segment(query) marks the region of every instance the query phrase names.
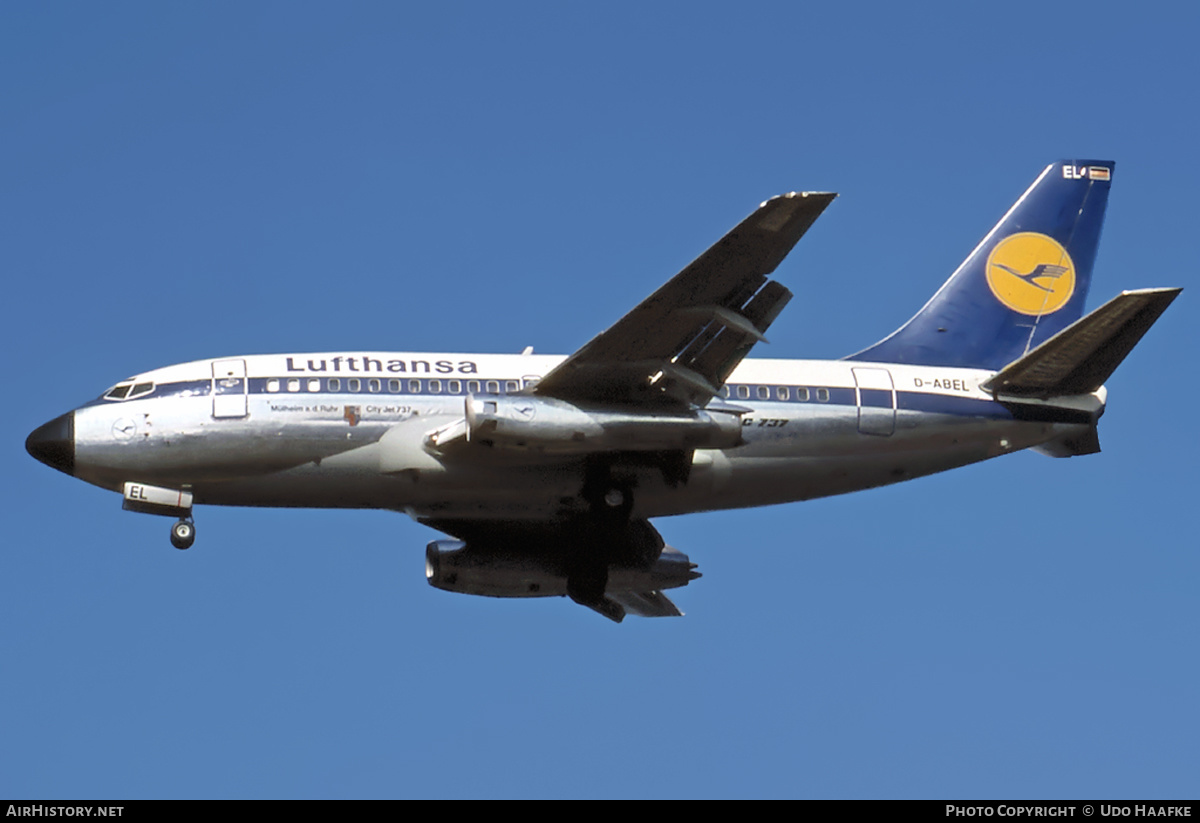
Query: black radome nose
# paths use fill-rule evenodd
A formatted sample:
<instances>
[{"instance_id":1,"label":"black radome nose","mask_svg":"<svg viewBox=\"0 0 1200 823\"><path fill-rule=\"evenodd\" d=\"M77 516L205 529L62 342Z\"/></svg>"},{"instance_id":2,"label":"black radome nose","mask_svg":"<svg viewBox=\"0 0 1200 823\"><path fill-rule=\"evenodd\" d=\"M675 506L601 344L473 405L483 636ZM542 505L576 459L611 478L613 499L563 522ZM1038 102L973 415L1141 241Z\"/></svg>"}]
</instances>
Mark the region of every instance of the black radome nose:
<instances>
[{"instance_id":1,"label":"black radome nose","mask_svg":"<svg viewBox=\"0 0 1200 823\"><path fill-rule=\"evenodd\" d=\"M74 413L73 411L56 418L35 429L28 437L25 444L28 452L39 461L70 475L74 474L75 460Z\"/></svg>"}]
</instances>

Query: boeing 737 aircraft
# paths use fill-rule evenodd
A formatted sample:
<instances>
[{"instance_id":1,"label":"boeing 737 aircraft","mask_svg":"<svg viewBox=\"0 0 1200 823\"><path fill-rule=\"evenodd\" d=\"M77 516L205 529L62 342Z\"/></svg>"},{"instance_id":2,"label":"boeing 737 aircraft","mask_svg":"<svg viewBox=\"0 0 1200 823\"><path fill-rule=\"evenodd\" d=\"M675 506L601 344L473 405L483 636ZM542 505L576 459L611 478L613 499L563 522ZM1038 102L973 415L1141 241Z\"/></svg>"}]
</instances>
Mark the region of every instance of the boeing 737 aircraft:
<instances>
[{"instance_id":1,"label":"boeing 737 aircraft","mask_svg":"<svg viewBox=\"0 0 1200 823\"><path fill-rule=\"evenodd\" d=\"M666 545L649 519L666 515L798 501L895 483L1028 448L1057 458L1099 452L1097 423L1105 408L1105 381L1181 290L1164 288L1124 292L1088 315L1083 312L1113 173L1112 162L1077 160L1050 164L914 318L883 340L840 361L744 360L793 295L770 275L836 195L796 192L772 198L619 321L571 355L339 352L223 357L161 368L121 381L92 401L35 429L25 443L33 457L72 476L123 494L125 509L174 516L171 543L184 550L194 541L193 505L380 508L402 512L457 539L428 544L428 582L449 591L498 597L566 596L618 622L627 614L674 617L681 613L663 593L699 577L687 555Z\"/></svg>"}]
</instances>

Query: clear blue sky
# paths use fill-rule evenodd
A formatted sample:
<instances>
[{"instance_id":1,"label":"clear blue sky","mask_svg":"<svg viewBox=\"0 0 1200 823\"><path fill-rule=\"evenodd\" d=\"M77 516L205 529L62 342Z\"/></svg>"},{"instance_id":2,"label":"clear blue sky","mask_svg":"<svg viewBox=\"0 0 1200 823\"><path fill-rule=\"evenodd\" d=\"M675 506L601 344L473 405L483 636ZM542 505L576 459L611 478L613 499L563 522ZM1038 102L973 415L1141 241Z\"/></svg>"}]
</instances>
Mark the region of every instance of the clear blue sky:
<instances>
[{"instance_id":1,"label":"clear blue sky","mask_svg":"<svg viewBox=\"0 0 1200 823\"><path fill-rule=\"evenodd\" d=\"M0 6L0 256L6 292L0 322L9 371L0 495L0 797L670 796L1194 798L1200 794L1197 489L1196 289L1186 291L1112 379L1100 455L1061 461L1025 453L903 485L821 502L658 520L663 536L697 560L705 576L675 597L687 618L612 623L561 600L497 601L436 592L423 579L423 547L434 533L395 513L197 509L198 545L184 554L168 547L169 520L121 512L120 498L38 465L22 449L27 432L130 374L170 363L231 354L329 350L570 351L606 327L770 195L798 188L842 193L776 274L796 295L758 356L837 358L875 341L911 316L1045 165L1063 156L1117 161L1090 307L1126 288L1196 284L1198 10L1190 4L1004 3L702 4L60 3Z\"/></svg>"}]
</instances>

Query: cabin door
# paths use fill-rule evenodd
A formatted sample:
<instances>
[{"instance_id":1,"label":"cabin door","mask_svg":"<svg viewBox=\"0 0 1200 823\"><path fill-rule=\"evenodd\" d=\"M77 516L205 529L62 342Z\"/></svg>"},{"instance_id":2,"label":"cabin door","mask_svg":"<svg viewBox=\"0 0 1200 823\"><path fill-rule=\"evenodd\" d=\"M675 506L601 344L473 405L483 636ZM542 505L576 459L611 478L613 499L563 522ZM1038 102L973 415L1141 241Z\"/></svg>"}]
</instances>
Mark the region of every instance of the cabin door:
<instances>
[{"instance_id":1,"label":"cabin door","mask_svg":"<svg viewBox=\"0 0 1200 823\"><path fill-rule=\"evenodd\" d=\"M214 418L239 418L247 416L247 382L245 361L240 359L212 361L212 393L213 407L212 414Z\"/></svg>"},{"instance_id":2,"label":"cabin door","mask_svg":"<svg viewBox=\"0 0 1200 823\"><path fill-rule=\"evenodd\" d=\"M856 386L856 402L858 409L858 429L861 433L880 436L890 436L895 430L896 395L890 372L881 368L852 368Z\"/></svg>"}]
</instances>

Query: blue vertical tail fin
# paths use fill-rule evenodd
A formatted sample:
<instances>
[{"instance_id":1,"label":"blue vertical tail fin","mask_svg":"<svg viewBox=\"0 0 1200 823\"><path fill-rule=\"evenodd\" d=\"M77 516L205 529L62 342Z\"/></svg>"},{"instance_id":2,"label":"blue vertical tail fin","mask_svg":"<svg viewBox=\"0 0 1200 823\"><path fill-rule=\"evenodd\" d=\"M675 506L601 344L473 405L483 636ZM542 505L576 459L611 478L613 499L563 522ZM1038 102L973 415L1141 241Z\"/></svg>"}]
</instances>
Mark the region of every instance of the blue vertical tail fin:
<instances>
[{"instance_id":1,"label":"blue vertical tail fin","mask_svg":"<svg viewBox=\"0 0 1200 823\"><path fill-rule=\"evenodd\" d=\"M1066 160L1049 165L930 300L913 318L885 339L846 359L865 361L998 369L1017 359L1082 316L1106 208L1114 164L1108 161Z\"/></svg>"}]
</instances>

